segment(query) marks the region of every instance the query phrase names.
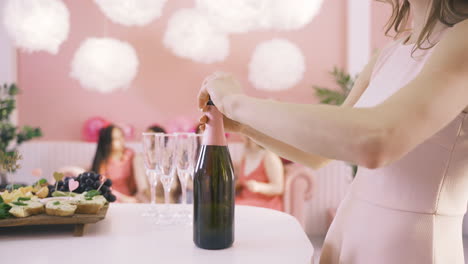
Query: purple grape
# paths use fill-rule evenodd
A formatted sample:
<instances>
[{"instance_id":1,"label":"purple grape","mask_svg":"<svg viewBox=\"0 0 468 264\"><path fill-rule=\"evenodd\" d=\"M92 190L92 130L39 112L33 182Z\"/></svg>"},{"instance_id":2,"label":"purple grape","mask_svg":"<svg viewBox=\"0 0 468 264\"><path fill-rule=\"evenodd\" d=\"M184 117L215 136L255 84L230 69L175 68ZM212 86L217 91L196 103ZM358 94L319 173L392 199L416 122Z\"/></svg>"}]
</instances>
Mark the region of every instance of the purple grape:
<instances>
[{"instance_id":1,"label":"purple grape","mask_svg":"<svg viewBox=\"0 0 468 264\"><path fill-rule=\"evenodd\" d=\"M84 187L81 185L76 189L73 191L76 193L82 193L84 191Z\"/></svg>"},{"instance_id":2,"label":"purple grape","mask_svg":"<svg viewBox=\"0 0 468 264\"><path fill-rule=\"evenodd\" d=\"M106 198L109 202L115 202L116 200L116 196L112 194L108 195L110 197L108 199Z\"/></svg>"},{"instance_id":3,"label":"purple grape","mask_svg":"<svg viewBox=\"0 0 468 264\"><path fill-rule=\"evenodd\" d=\"M87 179L85 182L85 183L87 186L91 187L95 184L92 184L95 182L91 179Z\"/></svg>"},{"instance_id":4,"label":"purple grape","mask_svg":"<svg viewBox=\"0 0 468 264\"><path fill-rule=\"evenodd\" d=\"M111 187L112 185L112 180L110 179L106 179L106 181L104 183L105 186Z\"/></svg>"}]
</instances>

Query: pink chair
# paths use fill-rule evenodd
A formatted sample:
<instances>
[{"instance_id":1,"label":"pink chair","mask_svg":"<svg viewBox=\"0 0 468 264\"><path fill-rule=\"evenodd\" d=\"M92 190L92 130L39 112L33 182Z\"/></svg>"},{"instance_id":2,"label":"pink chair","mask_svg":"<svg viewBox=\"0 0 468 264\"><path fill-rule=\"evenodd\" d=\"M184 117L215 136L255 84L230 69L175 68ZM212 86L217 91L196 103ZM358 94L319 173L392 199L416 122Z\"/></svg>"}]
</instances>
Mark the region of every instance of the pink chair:
<instances>
[{"instance_id":1,"label":"pink chair","mask_svg":"<svg viewBox=\"0 0 468 264\"><path fill-rule=\"evenodd\" d=\"M301 165L292 163L285 165L285 190L283 195L284 209L285 212L295 217L299 222L304 229L305 226L305 202L312 198L313 188L314 184L313 180L313 176L307 168Z\"/></svg>"}]
</instances>

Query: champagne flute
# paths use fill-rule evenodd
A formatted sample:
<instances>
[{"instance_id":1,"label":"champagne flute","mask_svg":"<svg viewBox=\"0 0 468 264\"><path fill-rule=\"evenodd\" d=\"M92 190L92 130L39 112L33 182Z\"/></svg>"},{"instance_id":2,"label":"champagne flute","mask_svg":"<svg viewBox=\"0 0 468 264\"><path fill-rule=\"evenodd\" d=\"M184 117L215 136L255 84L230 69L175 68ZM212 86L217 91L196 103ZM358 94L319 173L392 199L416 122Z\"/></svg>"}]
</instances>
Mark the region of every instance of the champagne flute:
<instances>
[{"instance_id":1,"label":"champagne flute","mask_svg":"<svg viewBox=\"0 0 468 264\"><path fill-rule=\"evenodd\" d=\"M168 134L158 134L159 141L157 155L157 167L160 174L160 179L163 186L164 192L164 196L166 207L166 212L169 213L169 206L170 194L171 188L175 178L176 168L176 164L175 160L176 156L176 147L177 139L176 135ZM165 215L168 217L170 215Z\"/></svg>"},{"instance_id":2,"label":"champagne flute","mask_svg":"<svg viewBox=\"0 0 468 264\"><path fill-rule=\"evenodd\" d=\"M142 138L143 143L143 150L145 171L150 185L151 207L153 211L155 210L156 198L156 189L158 182L159 178L159 174L157 170L157 153L160 139L157 135L163 133L142 133L143 139ZM154 217L154 211L153 213L151 211L144 214L144 216L153 215Z\"/></svg>"},{"instance_id":3,"label":"champagne flute","mask_svg":"<svg viewBox=\"0 0 468 264\"><path fill-rule=\"evenodd\" d=\"M176 133L177 139L176 158L177 168L177 172L181 186L182 192L182 196L181 200L182 206L181 214L183 223L188 224L190 223L190 212L186 206L187 202L187 186L189 179L191 180L194 170L194 158L197 147L196 138L194 133Z\"/></svg>"},{"instance_id":4,"label":"champagne flute","mask_svg":"<svg viewBox=\"0 0 468 264\"><path fill-rule=\"evenodd\" d=\"M177 172L182 190L182 196L181 201L184 206L187 202L187 183L188 179L193 173L193 165L192 158L196 149L196 145L195 138L193 133L176 133L177 139L177 149L176 147L177 156L176 154Z\"/></svg>"},{"instance_id":5,"label":"champagne flute","mask_svg":"<svg viewBox=\"0 0 468 264\"><path fill-rule=\"evenodd\" d=\"M193 139L194 143L194 150L191 154L190 159L190 178L188 178L192 181L190 183L191 187L190 189L192 190L191 193L192 197L190 197L191 201L193 200L193 183L195 170L195 167L198 161L200 150L202 143L202 139L203 135L201 134L194 134L191 136L195 139Z\"/></svg>"}]
</instances>

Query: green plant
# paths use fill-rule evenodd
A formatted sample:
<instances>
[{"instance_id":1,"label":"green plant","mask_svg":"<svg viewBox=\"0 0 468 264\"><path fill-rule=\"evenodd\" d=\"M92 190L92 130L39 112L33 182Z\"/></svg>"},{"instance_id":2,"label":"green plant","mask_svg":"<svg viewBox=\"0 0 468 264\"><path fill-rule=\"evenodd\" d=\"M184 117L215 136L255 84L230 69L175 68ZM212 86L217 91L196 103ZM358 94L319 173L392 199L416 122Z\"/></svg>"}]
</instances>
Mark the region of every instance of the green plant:
<instances>
[{"instance_id":1,"label":"green plant","mask_svg":"<svg viewBox=\"0 0 468 264\"><path fill-rule=\"evenodd\" d=\"M1 151L0 152L0 165L2 169L9 172L13 172L20 168L20 166L18 163L18 161L22 159L21 155L17 152L13 152L13 154L7 155L5 152Z\"/></svg>"},{"instance_id":2,"label":"green plant","mask_svg":"<svg viewBox=\"0 0 468 264\"><path fill-rule=\"evenodd\" d=\"M34 138L42 137L42 131L38 128L27 126L19 127L12 123L11 119L11 115L16 108L16 97L20 92L20 91L14 82L13 84L5 84L0 87L0 166L0 171L15 172L20 166L18 163L22 156L18 153L18 148L21 144ZM2 176L2 183L6 183L5 173L0 173Z\"/></svg>"},{"instance_id":3,"label":"green plant","mask_svg":"<svg viewBox=\"0 0 468 264\"><path fill-rule=\"evenodd\" d=\"M338 86L338 89L332 89L324 87L318 86L313 86L314 90L315 90L315 94L319 99L322 104L338 105L342 105L354 85L357 76L353 77L348 73L341 69L335 66L331 72L329 72ZM353 177L356 175L358 166L354 165L351 165L353 172Z\"/></svg>"},{"instance_id":4,"label":"green plant","mask_svg":"<svg viewBox=\"0 0 468 264\"><path fill-rule=\"evenodd\" d=\"M350 74L347 73L343 70L337 67L334 67L330 74L338 86L339 89L332 89L324 87L318 86L312 86L315 90L315 94L319 99L321 104L341 105L344 101L353 87L355 80L357 76L353 78Z\"/></svg>"}]
</instances>

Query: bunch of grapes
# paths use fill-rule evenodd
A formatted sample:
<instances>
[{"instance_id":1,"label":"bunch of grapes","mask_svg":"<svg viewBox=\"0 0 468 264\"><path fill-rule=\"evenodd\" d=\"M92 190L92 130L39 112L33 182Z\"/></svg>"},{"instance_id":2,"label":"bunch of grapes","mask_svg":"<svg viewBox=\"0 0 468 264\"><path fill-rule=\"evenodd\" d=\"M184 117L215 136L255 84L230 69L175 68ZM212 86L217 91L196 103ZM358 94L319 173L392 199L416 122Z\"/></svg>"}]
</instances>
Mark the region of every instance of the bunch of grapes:
<instances>
[{"instance_id":1,"label":"bunch of grapes","mask_svg":"<svg viewBox=\"0 0 468 264\"><path fill-rule=\"evenodd\" d=\"M62 180L58 182L57 187L57 191L69 192L68 183L72 179L79 182L79 187L72 192L79 193L87 192L91 190L97 190L100 186L102 187L99 190L104 197L110 202L115 202L116 196L112 194L111 190L112 182L110 179L106 179L101 186L101 181L102 176L94 172L85 172L76 177L66 177ZM53 193L55 190L55 185L49 185L49 194Z\"/></svg>"}]
</instances>

